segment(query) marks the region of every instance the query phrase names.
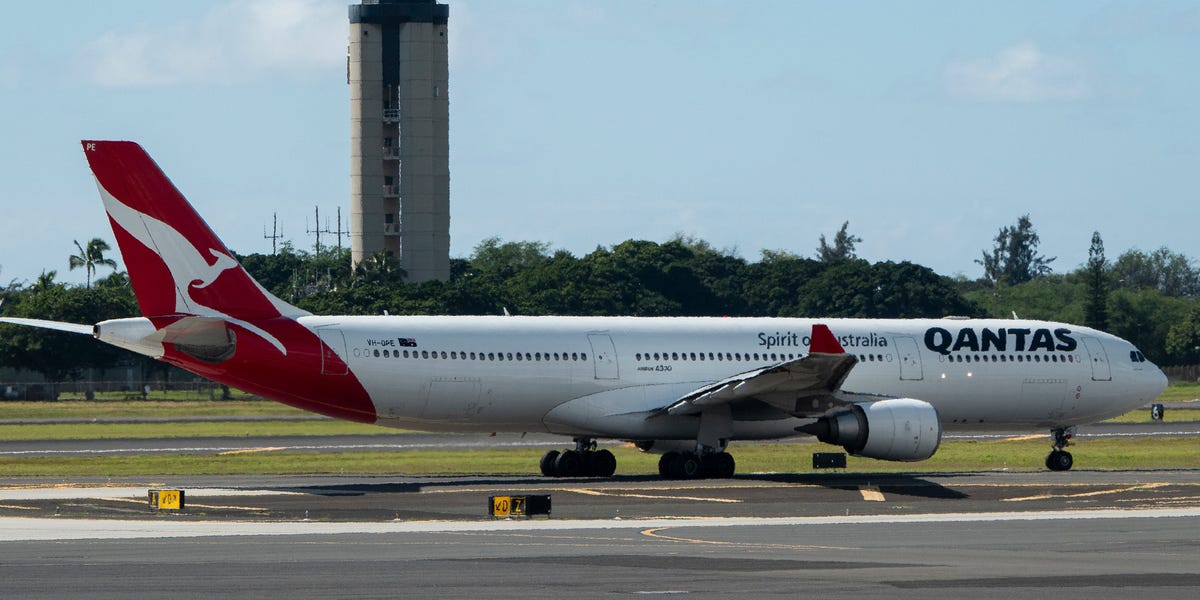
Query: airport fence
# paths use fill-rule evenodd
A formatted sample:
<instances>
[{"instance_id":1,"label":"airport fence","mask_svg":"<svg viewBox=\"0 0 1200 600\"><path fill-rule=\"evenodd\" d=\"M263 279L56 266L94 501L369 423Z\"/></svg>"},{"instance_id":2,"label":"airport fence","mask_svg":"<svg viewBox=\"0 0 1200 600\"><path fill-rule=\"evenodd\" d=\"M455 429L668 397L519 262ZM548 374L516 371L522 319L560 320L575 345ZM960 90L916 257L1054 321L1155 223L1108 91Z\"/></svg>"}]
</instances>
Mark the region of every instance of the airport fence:
<instances>
[{"instance_id":1,"label":"airport fence","mask_svg":"<svg viewBox=\"0 0 1200 600\"><path fill-rule=\"evenodd\" d=\"M1169 381L1178 382L1193 382L1200 381L1200 365L1185 365L1181 366L1172 366L1162 367L1162 371L1167 375Z\"/></svg>"}]
</instances>

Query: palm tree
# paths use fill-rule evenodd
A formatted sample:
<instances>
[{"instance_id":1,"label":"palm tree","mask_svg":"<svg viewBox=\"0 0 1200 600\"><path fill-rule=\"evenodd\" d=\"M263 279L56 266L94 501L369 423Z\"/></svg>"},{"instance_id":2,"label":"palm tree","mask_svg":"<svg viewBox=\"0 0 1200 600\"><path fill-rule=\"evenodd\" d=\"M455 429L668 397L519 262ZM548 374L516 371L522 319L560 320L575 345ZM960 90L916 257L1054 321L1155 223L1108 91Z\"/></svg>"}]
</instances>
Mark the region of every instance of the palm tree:
<instances>
[{"instance_id":1,"label":"palm tree","mask_svg":"<svg viewBox=\"0 0 1200 600\"><path fill-rule=\"evenodd\" d=\"M73 270L80 267L85 268L87 279L87 286L90 290L90 283L92 276L99 266L106 266L113 269L117 269L117 264L114 260L105 258L103 254L111 249L107 242L99 238L94 238L87 243L86 248L76 240L74 243L79 251L79 255L70 255L69 260L69 269Z\"/></svg>"},{"instance_id":2,"label":"palm tree","mask_svg":"<svg viewBox=\"0 0 1200 600\"><path fill-rule=\"evenodd\" d=\"M42 274L38 277L36 282L32 287L38 292L45 292L59 284L54 281L58 272L52 270L48 272L43 270Z\"/></svg>"}]
</instances>

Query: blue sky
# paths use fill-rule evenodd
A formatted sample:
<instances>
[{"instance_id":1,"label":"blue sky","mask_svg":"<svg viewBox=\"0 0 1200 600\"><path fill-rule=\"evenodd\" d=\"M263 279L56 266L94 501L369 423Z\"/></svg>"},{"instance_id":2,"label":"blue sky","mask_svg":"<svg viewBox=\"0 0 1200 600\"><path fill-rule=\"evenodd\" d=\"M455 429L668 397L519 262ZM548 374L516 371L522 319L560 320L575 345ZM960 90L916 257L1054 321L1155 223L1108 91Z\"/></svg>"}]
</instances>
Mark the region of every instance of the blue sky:
<instances>
[{"instance_id":1,"label":"blue sky","mask_svg":"<svg viewBox=\"0 0 1200 600\"><path fill-rule=\"evenodd\" d=\"M631 238L661 241L683 232L755 260L763 248L813 255L820 234L830 236L848 219L864 259L915 261L948 275L980 276L977 259L999 230L1029 212L1057 272L1084 263L1092 231L1100 230L1111 258L1128 248L1167 248L1200 257L1195 216L1200 210L1200 5L1193 2L905 2L450 0L451 255L464 257L485 237L543 241L579 254ZM142 143L231 248L242 253L271 251L263 233L275 212L296 246L311 246L312 211L349 213L348 89L345 82L346 0L242 0L205 2L56 2L52 12L34 2L9 5L0 26L0 109L5 143L0 151L0 282L32 280L44 269L57 269L62 280L83 281L65 267L75 239L112 238L78 139L132 139Z\"/></svg>"}]
</instances>

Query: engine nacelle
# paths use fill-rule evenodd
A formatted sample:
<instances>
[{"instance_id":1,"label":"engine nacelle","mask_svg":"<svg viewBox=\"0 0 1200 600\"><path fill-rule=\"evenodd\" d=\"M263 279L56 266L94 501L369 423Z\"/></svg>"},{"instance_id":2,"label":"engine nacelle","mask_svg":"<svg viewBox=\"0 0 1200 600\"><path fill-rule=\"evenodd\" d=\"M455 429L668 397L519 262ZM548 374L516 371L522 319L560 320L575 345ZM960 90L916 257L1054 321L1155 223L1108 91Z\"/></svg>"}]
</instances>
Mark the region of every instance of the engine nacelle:
<instances>
[{"instance_id":1,"label":"engine nacelle","mask_svg":"<svg viewBox=\"0 0 1200 600\"><path fill-rule=\"evenodd\" d=\"M941 427L937 411L930 403L915 399L903 398L851 405L849 408L822 417L815 423L798 428L799 431L814 435L822 442L843 446L847 452L853 455L885 460L902 461L918 461L930 458L940 445Z\"/></svg>"}]
</instances>

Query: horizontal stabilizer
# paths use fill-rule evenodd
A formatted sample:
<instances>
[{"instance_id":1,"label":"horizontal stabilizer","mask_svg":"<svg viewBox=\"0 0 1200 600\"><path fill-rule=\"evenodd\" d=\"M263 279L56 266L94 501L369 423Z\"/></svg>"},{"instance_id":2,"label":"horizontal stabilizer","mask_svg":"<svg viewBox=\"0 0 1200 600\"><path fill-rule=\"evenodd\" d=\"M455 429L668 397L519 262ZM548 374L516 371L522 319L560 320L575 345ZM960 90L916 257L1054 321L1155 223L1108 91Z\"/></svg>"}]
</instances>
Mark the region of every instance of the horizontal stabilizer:
<instances>
[{"instance_id":1,"label":"horizontal stabilizer","mask_svg":"<svg viewBox=\"0 0 1200 600\"><path fill-rule=\"evenodd\" d=\"M88 325L37 319L6 317L0 317L0 323L5 323L60 331L79 334L93 335L93 325Z\"/></svg>"}]
</instances>

